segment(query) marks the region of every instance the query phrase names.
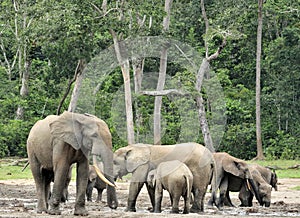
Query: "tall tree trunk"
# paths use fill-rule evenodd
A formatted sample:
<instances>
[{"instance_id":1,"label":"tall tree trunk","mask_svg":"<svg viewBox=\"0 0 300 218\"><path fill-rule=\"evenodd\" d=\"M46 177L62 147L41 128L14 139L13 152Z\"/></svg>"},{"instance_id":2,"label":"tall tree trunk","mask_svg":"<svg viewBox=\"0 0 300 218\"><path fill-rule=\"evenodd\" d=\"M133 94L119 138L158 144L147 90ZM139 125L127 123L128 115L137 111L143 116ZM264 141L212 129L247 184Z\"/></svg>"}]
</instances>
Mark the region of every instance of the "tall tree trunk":
<instances>
[{"instance_id":1,"label":"tall tree trunk","mask_svg":"<svg viewBox=\"0 0 300 218\"><path fill-rule=\"evenodd\" d=\"M74 112L76 108L79 94L82 83L83 77L84 79L84 74L83 72L86 65L85 60L82 59L78 61L78 65L77 65L75 74L76 76L75 84L73 89L70 102L68 107L68 111L70 112Z\"/></svg>"},{"instance_id":2,"label":"tall tree trunk","mask_svg":"<svg viewBox=\"0 0 300 218\"><path fill-rule=\"evenodd\" d=\"M29 88L28 84L29 82L30 68L31 62L30 60L26 60L24 64L24 67L21 74L22 75L21 82L21 86L20 93L21 99L25 99L28 96L29 92ZM16 119L23 119L24 115L24 109L22 105L19 105L16 112ZM24 53L26 52L25 50Z\"/></svg>"},{"instance_id":3,"label":"tall tree trunk","mask_svg":"<svg viewBox=\"0 0 300 218\"><path fill-rule=\"evenodd\" d=\"M120 64L124 82L125 100L126 117L127 129L127 136L128 144L134 144L135 141L134 136L134 127L133 118L132 101L131 97L130 76L130 66L128 58L124 60L122 56L121 55L121 51L118 38L116 33L112 30L110 30L110 32L113 38L115 51L119 64Z\"/></svg>"},{"instance_id":4,"label":"tall tree trunk","mask_svg":"<svg viewBox=\"0 0 300 218\"><path fill-rule=\"evenodd\" d=\"M209 56L209 50L207 41L205 39L205 58L204 58L198 71L196 85L196 89L200 94L204 75L209 73L210 60L216 59L226 45L226 38L224 38L222 43L218 49L215 53ZM200 125L204 140L205 145L211 152L215 152L215 150L209 128L206 116L205 107L203 103L203 99L201 95L196 98L196 100L198 108L198 112ZM202 18L204 19L205 25L205 30L206 34L208 33L209 29L209 24L205 9L204 0L200 0L200 5L202 13Z\"/></svg>"},{"instance_id":5,"label":"tall tree trunk","mask_svg":"<svg viewBox=\"0 0 300 218\"><path fill-rule=\"evenodd\" d=\"M74 87L72 95L71 100L68 107L68 111L73 112L75 111L77 103L79 92L83 78L83 71L86 65L85 60L82 59L78 61L77 66L75 70L73 78L69 80L66 90L58 106L56 114L59 115L61 112L61 110L65 100L69 94L70 91L73 83L76 82L75 86Z\"/></svg>"},{"instance_id":6,"label":"tall tree trunk","mask_svg":"<svg viewBox=\"0 0 300 218\"><path fill-rule=\"evenodd\" d=\"M132 62L134 81L134 87L136 96L140 93L142 84L143 71L144 65L144 58L133 58ZM139 141L140 133L139 128L141 127L142 123L142 117L141 113L139 109L139 103L137 97L134 102L135 111L135 115L136 133L135 139L138 143Z\"/></svg>"},{"instance_id":7,"label":"tall tree trunk","mask_svg":"<svg viewBox=\"0 0 300 218\"><path fill-rule=\"evenodd\" d=\"M260 160L265 158L264 157L262 145L261 130L261 104L260 100L261 84L260 82L261 78L261 60L262 40L262 31L263 19L262 15L263 1L265 0L258 0L258 18L257 37L257 41L256 62L256 128L257 148L257 154L256 159Z\"/></svg>"},{"instance_id":8,"label":"tall tree trunk","mask_svg":"<svg viewBox=\"0 0 300 218\"><path fill-rule=\"evenodd\" d=\"M201 93L200 95L196 97L196 101L198 109L198 114L199 118L200 126L204 140L204 143L207 148L212 152L215 152L212 139L209 128L208 123L206 118L206 114L205 107L203 103L203 99ZM207 59L205 58L203 58L203 60L197 75L196 85L196 89L200 94L204 75L209 72L209 63Z\"/></svg>"},{"instance_id":9,"label":"tall tree trunk","mask_svg":"<svg viewBox=\"0 0 300 218\"><path fill-rule=\"evenodd\" d=\"M161 112L162 100L162 96L156 96L155 98L154 111L154 144L159 145L161 144ZM156 90L159 91L163 90L165 83L167 64L167 47L163 47L161 52L160 63L159 76ZM167 32L169 29L172 0L165 0L165 11L167 14L163 21L163 32Z\"/></svg>"}]
</instances>

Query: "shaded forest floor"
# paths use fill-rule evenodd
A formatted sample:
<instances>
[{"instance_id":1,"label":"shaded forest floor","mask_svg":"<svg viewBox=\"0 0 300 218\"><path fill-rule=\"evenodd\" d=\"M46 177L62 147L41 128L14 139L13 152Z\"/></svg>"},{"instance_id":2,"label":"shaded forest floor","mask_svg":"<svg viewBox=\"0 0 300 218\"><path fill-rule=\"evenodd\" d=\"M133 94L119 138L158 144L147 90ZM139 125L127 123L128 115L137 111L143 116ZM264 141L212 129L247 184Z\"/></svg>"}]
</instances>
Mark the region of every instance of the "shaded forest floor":
<instances>
[{"instance_id":1,"label":"shaded forest floor","mask_svg":"<svg viewBox=\"0 0 300 218\"><path fill-rule=\"evenodd\" d=\"M160 217L234 217L238 216L251 217L300 217L300 191L295 188L300 186L300 179L279 179L278 192L272 191L272 205L268 208L258 206L256 200L253 207L247 208L236 207L234 208L226 207L221 211L219 211L215 208L209 208L205 205L205 212L200 214L178 215L170 214L170 201L167 193L164 193L163 206L163 210L162 214L155 214L148 212L148 209L151 205L145 186L137 199L137 213L128 212L124 212L126 207L128 192L128 182L121 182L117 183L118 187L117 191L119 202L119 206L117 210L112 210L108 208L105 202L95 203L97 202L88 202L86 203L89 213L89 217ZM50 215L44 214L37 214L35 209L36 207L36 194L33 180L29 179L18 179L14 180L0 180L0 217L50 217ZM61 216L54 216L57 217L73 217L73 212L75 197L75 182L71 182L69 189L70 194L70 198L68 202L60 205L63 211ZM235 205L239 205L239 201L236 193L230 193L232 200ZM208 192L205 199L206 204L210 195ZM93 191L93 199L96 199L96 190ZM103 199L106 200L106 193L104 190Z\"/></svg>"}]
</instances>

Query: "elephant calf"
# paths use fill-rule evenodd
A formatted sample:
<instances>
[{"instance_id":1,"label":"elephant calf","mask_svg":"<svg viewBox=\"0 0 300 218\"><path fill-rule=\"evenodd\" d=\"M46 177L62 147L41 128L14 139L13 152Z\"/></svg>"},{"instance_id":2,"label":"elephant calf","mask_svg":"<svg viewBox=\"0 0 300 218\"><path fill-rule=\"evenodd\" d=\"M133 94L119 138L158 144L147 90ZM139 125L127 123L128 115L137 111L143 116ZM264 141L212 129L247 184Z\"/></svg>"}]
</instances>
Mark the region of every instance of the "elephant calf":
<instances>
[{"instance_id":1,"label":"elephant calf","mask_svg":"<svg viewBox=\"0 0 300 218\"><path fill-rule=\"evenodd\" d=\"M106 183L101 180L98 176L94 167L95 166L90 165L89 167L89 171L88 184L86 189L87 201L92 201L92 196L93 188L96 188L98 192L98 194L96 202L100 202L102 199L102 193L105 188L106 190ZM100 165L100 169L102 170L103 166Z\"/></svg>"},{"instance_id":2,"label":"elephant calf","mask_svg":"<svg viewBox=\"0 0 300 218\"><path fill-rule=\"evenodd\" d=\"M169 192L172 206L171 213L179 213L179 208L178 204L181 196L183 196L184 200L184 209L183 213L188 214L190 210L190 204L191 192L193 181L193 176L189 168L183 163L177 160L171 161L163 162L159 164L156 170L153 170L148 173L148 183L150 187L155 188L155 204L154 213L161 213L161 203L163 195L163 188Z\"/></svg>"}]
</instances>

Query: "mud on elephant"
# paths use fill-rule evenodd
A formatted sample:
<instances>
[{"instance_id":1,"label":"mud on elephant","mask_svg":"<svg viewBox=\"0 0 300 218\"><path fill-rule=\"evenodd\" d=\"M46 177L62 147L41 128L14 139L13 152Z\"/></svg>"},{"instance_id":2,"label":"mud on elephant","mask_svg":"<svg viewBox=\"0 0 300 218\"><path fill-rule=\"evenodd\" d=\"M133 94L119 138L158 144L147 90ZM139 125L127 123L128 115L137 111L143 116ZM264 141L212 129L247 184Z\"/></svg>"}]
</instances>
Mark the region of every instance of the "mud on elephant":
<instances>
[{"instance_id":1,"label":"mud on elephant","mask_svg":"<svg viewBox=\"0 0 300 218\"><path fill-rule=\"evenodd\" d=\"M167 190L169 193L172 206L171 213L179 213L179 202L181 195L184 199L184 207L183 214L188 214L190 210L191 193L193 181L193 176L189 168L183 163L179 161L175 160L173 161L169 161L160 163L156 169L149 172L147 180L148 184L155 189L155 202L154 213L161 213L161 205L163 194L163 190Z\"/></svg>"},{"instance_id":2,"label":"mud on elephant","mask_svg":"<svg viewBox=\"0 0 300 218\"><path fill-rule=\"evenodd\" d=\"M234 157L224 152L219 153L214 153L213 156L215 160L216 166L216 178L214 178L217 182L212 184L212 196L214 196L217 190L220 189L220 195L219 199L217 203L218 207L222 207L224 204L228 206L234 206L231 201L229 195L229 191L238 192L243 188L246 188L251 191L261 205L268 203L262 200L259 193L259 189L258 184L254 182L253 177L249 169L249 165L244 161L240 159ZM214 200L212 197L209 202L210 206Z\"/></svg>"},{"instance_id":3,"label":"mud on elephant","mask_svg":"<svg viewBox=\"0 0 300 218\"><path fill-rule=\"evenodd\" d=\"M215 168L214 160L212 154L208 149L201 145L196 143L182 143L184 144L170 145L164 145L160 146L141 144L131 145L118 149L114 154L114 174L115 178L120 177L132 173L127 204L127 211L136 211L136 200L141 189L145 182L150 197L153 208L155 207L154 191L147 183L147 176L149 171L156 168L162 162L174 160L178 160L186 164L192 173L193 175L193 188L194 200L190 212L199 212L204 210L204 199L207 188L211 180L213 172Z\"/></svg>"},{"instance_id":4,"label":"mud on elephant","mask_svg":"<svg viewBox=\"0 0 300 218\"><path fill-rule=\"evenodd\" d=\"M59 116L51 115L42 120L38 121L31 129L27 142L27 151L31 170L35 181L38 199L37 212L40 213L44 211L53 214L60 214L59 206L70 166L75 162L77 165L76 190L75 215L87 215L88 213L85 207L85 193L87 185L89 164L88 159L89 155L93 154L94 165L97 165L97 156L100 156L104 164L104 172L107 179L106 181L112 185L108 187L107 196L108 205L112 208L116 208L118 204L114 185L110 183L113 182L113 164L112 141L110 132L105 122L95 116L65 112ZM54 175L54 182L51 197L48 204L48 199L50 191L50 184L52 177L48 177L52 174ZM105 177L100 173L99 175L105 180ZM48 210L48 205L51 208Z\"/></svg>"}]
</instances>

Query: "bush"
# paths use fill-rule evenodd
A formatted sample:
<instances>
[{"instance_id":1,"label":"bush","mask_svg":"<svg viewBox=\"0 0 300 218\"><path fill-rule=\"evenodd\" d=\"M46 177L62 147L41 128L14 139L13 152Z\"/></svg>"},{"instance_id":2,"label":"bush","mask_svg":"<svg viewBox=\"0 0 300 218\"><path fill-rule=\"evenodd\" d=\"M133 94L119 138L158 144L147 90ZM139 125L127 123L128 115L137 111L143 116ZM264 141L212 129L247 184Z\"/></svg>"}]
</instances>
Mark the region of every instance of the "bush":
<instances>
[{"instance_id":1,"label":"bush","mask_svg":"<svg viewBox=\"0 0 300 218\"><path fill-rule=\"evenodd\" d=\"M266 155L267 159L271 160L274 159L282 159L286 160L299 159L300 157L299 145L299 141L294 137L289 134L288 134L283 131L277 131L276 134L275 138L272 138L268 140L268 144L266 149L265 150Z\"/></svg>"}]
</instances>

